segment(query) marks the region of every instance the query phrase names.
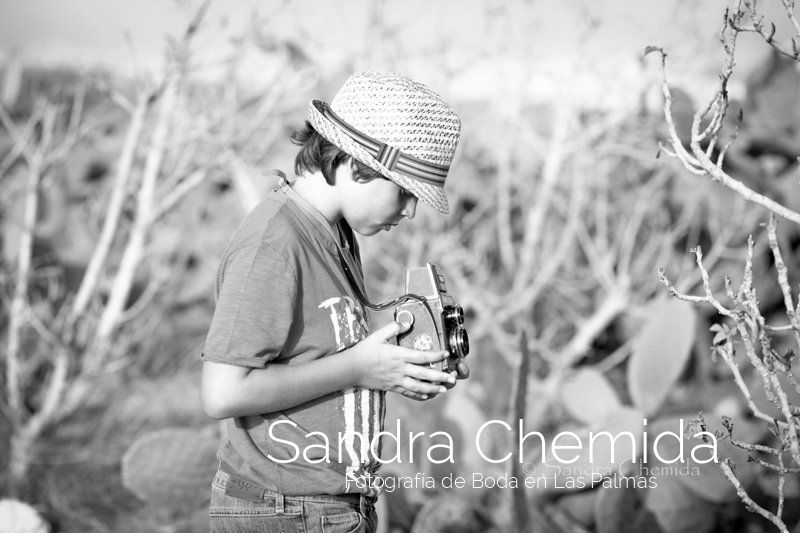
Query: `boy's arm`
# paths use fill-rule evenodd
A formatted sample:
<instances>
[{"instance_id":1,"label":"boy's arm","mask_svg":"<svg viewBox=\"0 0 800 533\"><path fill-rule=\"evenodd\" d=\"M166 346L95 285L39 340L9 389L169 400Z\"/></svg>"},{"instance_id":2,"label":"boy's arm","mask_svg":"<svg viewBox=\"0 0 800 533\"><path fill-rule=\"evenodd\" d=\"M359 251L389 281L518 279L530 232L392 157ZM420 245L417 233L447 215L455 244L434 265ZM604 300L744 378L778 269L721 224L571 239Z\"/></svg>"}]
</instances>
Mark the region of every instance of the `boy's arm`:
<instances>
[{"instance_id":1,"label":"boy's arm","mask_svg":"<svg viewBox=\"0 0 800 533\"><path fill-rule=\"evenodd\" d=\"M443 360L447 352L421 352L387 343L401 331L402 326L393 322L381 328L350 348L317 360L296 365L272 363L263 368L253 368L204 360L201 391L203 406L209 416L218 419L262 414L287 409L352 386L360 386L399 393L414 399L423 400L445 391L443 384L453 384L456 377L421 365Z\"/></svg>"}]
</instances>

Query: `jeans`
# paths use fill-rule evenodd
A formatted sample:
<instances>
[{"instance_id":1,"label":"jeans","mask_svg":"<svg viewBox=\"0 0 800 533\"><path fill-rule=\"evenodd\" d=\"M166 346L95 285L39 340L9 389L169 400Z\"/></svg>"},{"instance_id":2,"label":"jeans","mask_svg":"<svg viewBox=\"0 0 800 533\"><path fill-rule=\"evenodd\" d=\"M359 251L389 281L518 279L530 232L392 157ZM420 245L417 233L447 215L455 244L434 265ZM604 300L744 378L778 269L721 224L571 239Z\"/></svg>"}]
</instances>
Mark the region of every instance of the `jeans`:
<instances>
[{"instance_id":1,"label":"jeans","mask_svg":"<svg viewBox=\"0 0 800 533\"><path fill-rule=\"evenodd\" d=\"M266 490L248 481L234 477L219 469L212 484L209 512L211 533L242 533L246 532L279 533L343 533L348 532L373 533L378 525L373 498L355 495L337 496L286 496Z\"/></svg>"}]
</instances>

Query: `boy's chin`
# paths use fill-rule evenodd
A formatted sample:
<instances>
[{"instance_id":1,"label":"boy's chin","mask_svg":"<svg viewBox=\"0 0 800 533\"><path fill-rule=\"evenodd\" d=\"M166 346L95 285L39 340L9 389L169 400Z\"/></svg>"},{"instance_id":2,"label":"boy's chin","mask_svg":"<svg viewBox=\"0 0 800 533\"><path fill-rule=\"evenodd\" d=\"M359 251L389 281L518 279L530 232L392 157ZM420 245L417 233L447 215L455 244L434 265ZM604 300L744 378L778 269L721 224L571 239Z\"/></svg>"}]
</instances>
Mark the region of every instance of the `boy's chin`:
<instances>
[{"instance_id":1,"label":"boy's chin","mask_svg":"<svg viewBox=\"0 0 800 533\"><path fill-rule=\"evenodd\" d=\"M383 227L376 228L372 227L366 228L352 228L355 232L363 236L372 236L384 230Z\"/></svg>"},{"instance_id":2,"label":"boy's chin","mask_svg":"<svg viewBox=\"0 0 800 533\"><path fill-rule=\"evenodd\" d=\"M372 236L377 234L383 231L388 231L392 229L392 224L386 224L384 225L373 225L355 226L351 226L354 231L359 234L363 236Z\"/></svg>"}]
</instances>

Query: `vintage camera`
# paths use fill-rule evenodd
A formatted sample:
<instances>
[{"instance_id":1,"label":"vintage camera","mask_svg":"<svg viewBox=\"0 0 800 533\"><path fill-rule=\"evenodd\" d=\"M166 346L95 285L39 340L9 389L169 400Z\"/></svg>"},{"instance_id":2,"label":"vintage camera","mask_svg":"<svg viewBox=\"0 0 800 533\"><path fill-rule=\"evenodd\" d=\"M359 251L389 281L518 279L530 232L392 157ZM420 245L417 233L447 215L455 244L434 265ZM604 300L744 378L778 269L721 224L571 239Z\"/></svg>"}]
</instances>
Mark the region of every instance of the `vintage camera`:
<instances>
[{"instance_id":1,"label":"vintage camera","mask_svg":"<svg viewBox=\"0 0 800 533\"><path fill-rule=\"evenodd\" d=\"M459 360L467 356L469 349L468 335L464 326L464 313L462 307L456 304L453 299L447 292L444 274L438 265L428 263L423 267L408 269L406 275L405 292L418 297L406 301L396 307L394 316L397 323L411 323L411 328L397 337L398 345L421 351L432 351L447 350L450 355L445 360L435 363L431 363L431 367L444 372L456 371Z\"/></svg>"}]
</instances>

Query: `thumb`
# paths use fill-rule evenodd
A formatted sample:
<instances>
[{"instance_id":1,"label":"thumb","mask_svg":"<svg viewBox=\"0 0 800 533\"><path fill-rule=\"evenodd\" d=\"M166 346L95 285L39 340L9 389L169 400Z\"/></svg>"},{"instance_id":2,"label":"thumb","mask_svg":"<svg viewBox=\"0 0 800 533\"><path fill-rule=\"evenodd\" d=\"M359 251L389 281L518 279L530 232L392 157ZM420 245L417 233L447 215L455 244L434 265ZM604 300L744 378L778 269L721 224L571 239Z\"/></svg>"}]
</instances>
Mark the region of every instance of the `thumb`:
<instances>
[{"instance_id":1,"label":"thumb","mask_svg":"<svg viewBox=\"0 0 800 533\"><path fill-rule=\"evenodd\" d=\"M398 334L404 333L411 329L412 323L408 321L399 321L395 323L397 323L399 327L398 330Z\"/></svg>"}]
</instances>

